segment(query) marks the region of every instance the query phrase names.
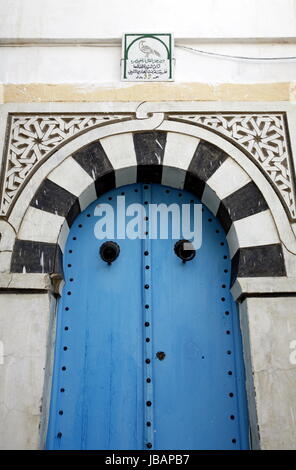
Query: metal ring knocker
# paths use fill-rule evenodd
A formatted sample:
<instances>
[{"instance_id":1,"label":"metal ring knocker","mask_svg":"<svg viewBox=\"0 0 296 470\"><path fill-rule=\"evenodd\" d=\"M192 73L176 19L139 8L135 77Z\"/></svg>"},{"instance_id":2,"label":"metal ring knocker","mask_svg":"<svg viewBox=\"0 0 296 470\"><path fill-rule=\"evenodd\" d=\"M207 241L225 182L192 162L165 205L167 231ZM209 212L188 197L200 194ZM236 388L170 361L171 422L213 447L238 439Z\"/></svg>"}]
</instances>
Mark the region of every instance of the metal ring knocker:
<instances>
[{"instance_id":1,"label":"metal ring knocker","mask_svg":"<svg viewBox=\"0 0 296 470\"><path fill-rule=\"evenodd\" d=\"M195 250L193 245L190 241L183 239L184 240L180 240L175 244L174 249L175 254L185 263L192 260L196 255L196 250ZM186 245L186 250L185 247L185 243Z\"/></svg>"},{"instance_id":2,"label":"metal ring knocker","mask_svg":"<svg viewBox=\"0 0 296 470\"><path fill-rule=\"evenodd\" d=\"M115 242L111 241L107 241L102 244L99 251L101 257L103 261L104 261L110 265L116 260L119 255L120 251L120 249L119 245Z\"/></svg>"}]
</instances>

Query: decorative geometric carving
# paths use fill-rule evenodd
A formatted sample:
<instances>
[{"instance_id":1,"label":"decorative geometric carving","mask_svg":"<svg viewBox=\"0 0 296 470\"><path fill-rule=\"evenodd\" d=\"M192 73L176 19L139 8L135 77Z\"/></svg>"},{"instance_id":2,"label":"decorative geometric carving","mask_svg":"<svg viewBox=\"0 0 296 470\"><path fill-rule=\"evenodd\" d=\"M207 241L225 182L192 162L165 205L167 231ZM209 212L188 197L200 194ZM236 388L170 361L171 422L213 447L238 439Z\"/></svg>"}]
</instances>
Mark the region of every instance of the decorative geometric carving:
<instances>
[{"instance_id":1,"label":"decorative geometric carving","mask_svg":"<svg viewBox=\"0 0 296 470\"><path fill-rule=\"evenodd\" d=\"M172 119L185 121L205 127L225 136L245 148L265 174L282 198L285 204L291 218L295 218L296 214L295 199L291 158L288 148L286 131L284 117L282 113L274 114L253 113L249 114L224 113L222 114L198 114L194 115L178 114L180 115L173 114L168 117Z\"/></svg>"},{"instance_id":2,"label":"decorative geometric carving","mask_svg":"<svg viewBox=\"0 0 296 470\"><path fill-rule=\"evenodd\" d=\"M66 141L91 128L111 122L131 119L132 114L95 114L75 115L55 114L47 115L23 115L11 116L10 130L8 142L6 165L4 176L0 215L6 215L13 202L20 192L22 187L28 179L38 164L47 158L48 154Z\"/></svg>"},{"instance_id":3,"label":"decorative geometric carving","mask_svg":"<svg viewBox=\"0 0 296 470\"><path fill-rule=\"evenodd\" d=\"M113 122L132 119L134 114L55 114L43 114L11 115L4 171L2 182L1 215L7 215L14 202L24 186L35 170L53 151L70 139L92 128ZM296 209L291 156L289 150L284 113L239 113L195 114L173 114L168 115L168 119L188 122L209 129L223 136L237 144L247 151L247 155L257 164L281 197L288 213L292 219L296 219Z\"/></svg>"}]
</instances>

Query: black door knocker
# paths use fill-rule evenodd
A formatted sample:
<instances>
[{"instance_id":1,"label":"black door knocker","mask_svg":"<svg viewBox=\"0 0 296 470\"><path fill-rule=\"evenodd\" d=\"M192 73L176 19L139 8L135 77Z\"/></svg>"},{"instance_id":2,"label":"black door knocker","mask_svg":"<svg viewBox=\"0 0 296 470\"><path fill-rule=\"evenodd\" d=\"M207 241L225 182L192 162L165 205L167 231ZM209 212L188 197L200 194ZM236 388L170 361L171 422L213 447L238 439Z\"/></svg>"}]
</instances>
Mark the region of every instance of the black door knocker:
<instances>
[{"instance_id":1,"label":"black door knocker","mask_svg":"<svg viewBox=\"0 0 296 470\"><path fill-rule=\"evenodd\" d=\"M196 250L195 250L193 245L190 241L186 240L182 239L184 240L180 240L175 244L174 249L175 254L185 263L192 260L195 256L196 254Z\"/></svg>"},{"instance_id":2,"label":"black door knocker","mask_svg":"<svg viewBox=\"0 0 296 470\"><path fill-rule=\"evenodd\" d=\"M107 241L102 244L99 251L101 258L110 265L114 262L119 255L120 251L120 249L119 245L115 242L111 241Z\"/></svg>"}]
</instances>

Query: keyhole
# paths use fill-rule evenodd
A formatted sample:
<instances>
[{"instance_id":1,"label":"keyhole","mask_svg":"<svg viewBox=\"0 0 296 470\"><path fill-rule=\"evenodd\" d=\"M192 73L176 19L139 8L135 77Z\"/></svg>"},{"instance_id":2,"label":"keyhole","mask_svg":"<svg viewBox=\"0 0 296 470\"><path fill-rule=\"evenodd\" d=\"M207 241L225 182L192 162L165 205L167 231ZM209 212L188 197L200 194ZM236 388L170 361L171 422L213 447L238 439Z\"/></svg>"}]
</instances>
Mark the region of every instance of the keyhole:
<instances>
[{"instance_id":1,"label":"keyhole","mask_svg":"<svg viewBox=\"0 0 296 470\"><path fill-rule=\"evenodd\" d=\"M156 353L156 357L160 360L163 360L164 359L166 355L163 351L160 351Z\"/></svg>"}]
</instances>

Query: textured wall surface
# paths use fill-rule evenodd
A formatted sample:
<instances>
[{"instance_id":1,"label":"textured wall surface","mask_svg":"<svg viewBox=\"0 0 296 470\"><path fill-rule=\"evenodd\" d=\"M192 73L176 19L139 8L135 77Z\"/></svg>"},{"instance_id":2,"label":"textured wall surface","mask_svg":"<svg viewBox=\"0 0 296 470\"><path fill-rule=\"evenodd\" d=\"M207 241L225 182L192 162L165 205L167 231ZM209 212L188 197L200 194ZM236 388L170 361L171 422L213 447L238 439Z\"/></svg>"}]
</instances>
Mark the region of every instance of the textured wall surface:
<instances>
[{"instance_id":1,"label":"textured wall surface","mask_svg":"<svg viewBox=\"0 0 296 470\"><path fill-rule=\"evenodd\" d=\"M39 447L40 434L39 429L43 406L43 395L48 346L49 342L49 331L52 327L51 318L50 296L46 293L40 294L2 293L0 297L0 328L4 354L3 363L0 367L0 413L1 417L0 436L0 449L35 449Z\"/></svg>"},{"instance_id":2,"label":"textured wall surface","mask_svg":"<svg viewBox=\"0 0 296 470\"><path fill-rule=\"evenodd\" d=\"M241 310L241 319L245 334L245 338L249 333L250 355L248 361L251 365L256 393L256 400L261 447L263 449L296 449L296 397L295 393L296 375L296 366L290 361L292 351L291 344L295 347L296 329L296 319L295 315L296 305L296 298L250 298L243 303Z\"/></svg>"}]
</instances>

